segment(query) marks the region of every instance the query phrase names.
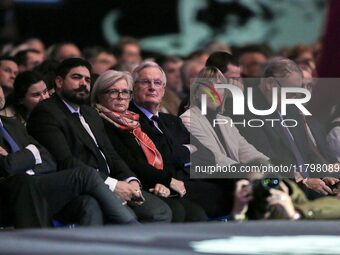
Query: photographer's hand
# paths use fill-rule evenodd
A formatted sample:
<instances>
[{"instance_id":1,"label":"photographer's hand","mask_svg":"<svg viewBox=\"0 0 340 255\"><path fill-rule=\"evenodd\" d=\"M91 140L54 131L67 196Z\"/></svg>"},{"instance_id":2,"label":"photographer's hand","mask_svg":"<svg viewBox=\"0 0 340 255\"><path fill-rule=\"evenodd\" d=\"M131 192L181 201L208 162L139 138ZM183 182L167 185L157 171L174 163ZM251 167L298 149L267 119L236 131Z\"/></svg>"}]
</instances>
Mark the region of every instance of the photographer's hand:
<instances>
[{"instance_id":1,"label":"photographer's hand","mask_svg":"<svg viewBox=\"0 0 340 255\"><path fill-rule=\"evenodd\" d=\"M245 215L248 209L248 205L251 200L253 199L251 186L249 181L245 179L236 182L236 184L234 194L234 202L231 214L232 214L235 220L241 220L245 219Z\"/></svg>"},{"instance_id":2,"label":"photographer's hand","mask_svg":"<svg viewBox=\"0 0 340 255\"><path fill-rule=\"evenodd\" d=\"M295 209L290 196L285 192L280 190L274 189L270 189L270 194L271 194L267 199L268 205L271 207L275 207L282 217L286 219L290 219L292 220L296 219L296 215L297 213Z\"/></svg>"}]
</instances>

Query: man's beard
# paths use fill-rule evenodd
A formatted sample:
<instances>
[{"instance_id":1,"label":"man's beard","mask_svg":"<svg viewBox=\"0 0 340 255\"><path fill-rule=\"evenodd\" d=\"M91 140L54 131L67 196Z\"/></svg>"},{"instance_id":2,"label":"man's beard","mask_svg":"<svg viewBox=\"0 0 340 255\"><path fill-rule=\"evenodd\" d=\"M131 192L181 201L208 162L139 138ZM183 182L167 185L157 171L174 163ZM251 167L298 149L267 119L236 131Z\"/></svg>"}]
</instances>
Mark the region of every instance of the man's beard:
<instances>
[{"instance_id":1,"label":"man's beard","mask_svg":"<svg viewBox=\"0 0 340 255\"><path fill-rule=\"evenodd\" d=\"M89 103L89 91L87 90L85 86L81 86L81 87L75 90L61 90L61 94L62 96L65 100L78 105L87 104ZM80 92L84 92L84 94L83 95L79 95Z\"/></svg>"}]
</instances>

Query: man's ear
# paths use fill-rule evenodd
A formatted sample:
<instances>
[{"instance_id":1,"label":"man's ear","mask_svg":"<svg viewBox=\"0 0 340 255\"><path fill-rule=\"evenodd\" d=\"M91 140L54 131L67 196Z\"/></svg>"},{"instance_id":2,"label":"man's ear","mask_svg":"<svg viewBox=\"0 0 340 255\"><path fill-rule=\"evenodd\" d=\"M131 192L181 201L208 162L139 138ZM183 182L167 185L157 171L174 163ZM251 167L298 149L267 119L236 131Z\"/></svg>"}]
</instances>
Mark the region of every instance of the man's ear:
<instances>
[{"instance_id":1,"label":"man's ear","mask_svg":"<svg viewBox=\"0 0 340 255\"><path fill-rule=\"evenodd\" d=\"M274 83L276 82L274 78L273 77L269 77L265 79L267 79L267 81L265 83L265 88L267 91L271 91L274 85L275 85Z\"/></svg>"},{"instance_id":2,"label":"man's ear","mask_svg":"<svg viewBox=\"0 0 340 255\"><path fill-rule=\"evenodd\" d=\"M63 78L61 76L57 76L55 79L55 82L56 88L60 89L62 87L63 83Z\"/></svg>"}]
</instances>

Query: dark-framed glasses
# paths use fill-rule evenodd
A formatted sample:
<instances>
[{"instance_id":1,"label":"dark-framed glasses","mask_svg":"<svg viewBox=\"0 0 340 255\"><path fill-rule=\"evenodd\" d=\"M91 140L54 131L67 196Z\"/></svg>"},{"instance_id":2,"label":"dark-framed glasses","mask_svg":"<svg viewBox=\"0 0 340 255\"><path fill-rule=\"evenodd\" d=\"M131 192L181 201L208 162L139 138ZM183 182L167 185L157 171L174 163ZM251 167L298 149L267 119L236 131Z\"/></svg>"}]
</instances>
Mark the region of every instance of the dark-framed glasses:
<instances>
[{"instance_id":1,"label":"dark-framed glasses","mask_svg":"<svg viewBox=\"0 0 340 255\"><path fill-rule=\"evenodd\" d=\"M305 94L293 92L289 92L288 94L287 92L287 98L292 99L297 99L306 97L303 95ZM303 87L302 83L300 86L283 86L281 82L276 78L273 78L279 86L280 88L281 89L287 87L299 88L303 88Z\"/></svg>"},{"instance_id":2,"label":"dark-framed glasses","mask_svg":"<svg viewBox=\"0 0 340 255\"><path fill-rule=\"evenodd\" d=\"M118 96L123 99L130 99L132 92L131 90L126 90L128 89L123 90L111 89L104 92L104 93L108 95L112 98L118 98Z\"/></svg>"},{"instance_id":3,"label":"dark-framed glasses","mask_svg":"<svg viewBox=\"0 0 340 255\"><path fill-rule=\"evenodd\" d=\"M155 80L149 79L140 79L135 82L143 86L150 86L152 84L156 86L157 87L163 87L164 85L163 81L159 79L153 79Z\"/></svg>"}]
</instances>

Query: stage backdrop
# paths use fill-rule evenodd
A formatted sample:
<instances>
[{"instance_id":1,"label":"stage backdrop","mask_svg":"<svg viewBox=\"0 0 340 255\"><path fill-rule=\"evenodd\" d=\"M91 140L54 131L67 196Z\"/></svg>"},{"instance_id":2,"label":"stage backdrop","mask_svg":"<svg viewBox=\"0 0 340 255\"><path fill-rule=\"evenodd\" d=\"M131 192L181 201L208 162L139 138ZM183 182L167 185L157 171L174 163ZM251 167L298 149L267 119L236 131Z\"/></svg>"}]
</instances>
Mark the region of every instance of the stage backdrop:
<instances>
[{"instance_id":1,"label":"stage backdrop","mask_svg":"<svg viewBox=\"0 0 340 255\"><path fill-rule=\"evenodd\" d=\"M233 44L240 45L248 43L267 43L275 49L300 43L312 43L319 38L323 26L326 0L284 0L280 1L266 0L210 0L109 0L14 0L15 15L17 24L21 37L39 36L48 44L60 41L74 41L82 47L99 44L113 44L122 36L133 36L140 39L142 45L145 50L154 50L170 54L186 54L212 40L217 39Z\"/></svg>"}]
</instances>

